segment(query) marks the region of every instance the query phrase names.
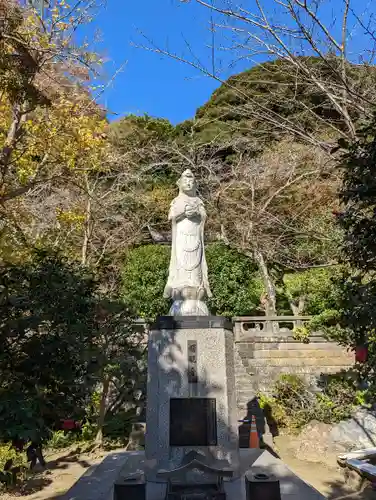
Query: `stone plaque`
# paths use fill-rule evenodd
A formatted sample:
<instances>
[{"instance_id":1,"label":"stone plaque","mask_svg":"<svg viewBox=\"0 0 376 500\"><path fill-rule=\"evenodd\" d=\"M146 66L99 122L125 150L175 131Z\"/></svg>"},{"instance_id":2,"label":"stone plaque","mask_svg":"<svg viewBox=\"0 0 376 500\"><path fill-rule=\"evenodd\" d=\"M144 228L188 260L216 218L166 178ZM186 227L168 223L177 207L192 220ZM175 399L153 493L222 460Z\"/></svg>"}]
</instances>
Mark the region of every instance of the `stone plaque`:
<instances>
[{"instance_id":1,"label":"stone plaque","mask_svg":"<svg viewBox=\"0 0 376 500\"><path fill-rule=\"evenodd\" d=\"M169 445L172 447L195 446L213 446L217 445L216 401L215 398L196 398L174 398L170 399L170 422Z\"/></svg>"},{"instance_id":2,"label":"stone plaque","mask_svg":"<svg viewBox=\"0 0 376 500\"><path fill-rule=\"evenodd\" d=\"M188 351L188 382L191 384L197 384L198 382L197 367L197 341L190 340L189 339L187 343Z\"/></svg>"}]
</instances>

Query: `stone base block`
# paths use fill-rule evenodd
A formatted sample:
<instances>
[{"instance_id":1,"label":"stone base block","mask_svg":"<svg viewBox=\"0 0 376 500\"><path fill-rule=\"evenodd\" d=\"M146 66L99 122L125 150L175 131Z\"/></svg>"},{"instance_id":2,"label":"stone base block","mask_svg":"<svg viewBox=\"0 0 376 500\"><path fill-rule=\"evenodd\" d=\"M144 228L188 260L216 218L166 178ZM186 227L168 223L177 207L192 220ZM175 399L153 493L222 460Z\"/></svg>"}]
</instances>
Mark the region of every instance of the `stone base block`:
<instances>
[{"instance_id":1,"label":"stone base block","mask_svg":"<svg viewBox=\"0 0 376 500\"><path fill-rule=\"evenodd\" d=\"M200 451L215 461L220 461L222 467L232 468L236 476L239 466L239 459L234 360L234 343L232 325L224 317L198 317L160 318L149 335L148 352L147 423L146 428L145 447L146 455L145 466L146 480L151 481L158 481L158 472L179 467L184 456L191 450Z\"/></svg>"}]
</instances>

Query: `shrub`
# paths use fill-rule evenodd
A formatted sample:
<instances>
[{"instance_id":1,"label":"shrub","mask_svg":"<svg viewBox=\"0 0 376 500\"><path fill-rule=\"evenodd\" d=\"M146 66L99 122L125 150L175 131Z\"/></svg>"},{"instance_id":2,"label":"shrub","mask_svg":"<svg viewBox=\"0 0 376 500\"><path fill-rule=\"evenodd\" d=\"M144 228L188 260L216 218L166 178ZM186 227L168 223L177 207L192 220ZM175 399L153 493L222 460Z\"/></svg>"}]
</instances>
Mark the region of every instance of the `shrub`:
<instances>
[{"instance_id":1,"label":"shrub","mask_svg":"<svg viewBox=\"0 0 376 500\"><path fill-rule=\"evenodd\" d=\"M293 330L293 337L294 339L303 343L309 343L310 341L309 336L310 338L310 329L306 326L295 326Z\"/></svg>"},{"instance_id":2,"label":"shrub","mask_svg":"<svg viewBox=\"0 0 376 500\"><path fill-rule=\"evenodd\" d=\"M3 470L5 463L12 458L14 466L19 466L26 465L26 457L25 453L19 452L14 449L10 444L0 444L0 470Z\"/></svg>"},{"instance_id":3,"label":"shrub","mask_svg":"<svg viewBox=\"0 0 376 500\"><path fill-rule=\"evenodd\" d=\"M315 396L314 395L303 379L296 375L288 374L284 375L281 375L275 383L273 390L274 398L278 404L277 405L276 413L281 419L284 412L285 414L285 425L293 430L301 427L310 421L312 416L312 409L314 405Z\"/></svg>"},{"instance_id":4,"label":"shrub","mask_svg":"<svg viewBox=\"0 0 376 500\"><path fill-rule=\"evenodd\" d=\"M366 404L367 393L358 389L357 383L351 371L336 374L322 377L318 382L319 390L309 387L300 376L289 374L280 376L272 388L272 396L258 395L259 403L268 417L273 419L278 427L287 428L291 431L296 431L313 419L330 424L350 417L353 411L357 406Z\"/></svg>"},{"instance_id":5,"label":"shrub","mask_svg":"<svg viewBox=\"0 0 376 500\"><path fill-rule=\"evenodd\" d=\"M69 446L78 441L79 441L80 437L77 433L69 432L65 433L63 430L58 430L53 433L51 439L47 443L47 447L53 449L58 449L65 448Z\"/></svg>"},{"instance_id":6,"label":"shrub","mask_svg":"<svg viewBox=\"0 0 376 500\"><path fill-rule=\"evenodd\" d=\"M25 453L19 452L14 449L10 444L0 444L0 489L14 484L20 473L25 470L26 462L26 457ZM12 462L11 466L6 470L4 470L5 464L11 460Z\"/></svg>"},{"instance_id":7,"label":"shrub","mask_svg":"<svg viewBox=\"0 0 376 500\"><path fill-rule=\"evenodd\" d=\"M349 418L356 407L361 405L365 405L366 401L366 391L362 391L358 389L358 385L356 380L351 372L342 372L338 374L323 376L319 382L321 390L316 396L316 419L326 423L334 423Z\"/></svg>"},{"instance_id":8,"label":"shrub","mask_svg":"<svg viewBox=\"0 0 376 500\"><path fill-rule=\"evenodd\" d=\"M89 441L94 440L95 437L97 433L97 425L89 422L85 422L82 426L82 430L81 439L85 441Z\"/></svg>"},{"instance_id":9,"label":"shrub","mask_svg":"<svg viewBox=\"0 0 376 500\"><path fill-rule=\"evenodd\" d=\"M109 414L106 418L104 429L104 433L105 437L112 439L127 439L131 431L132 423L134 420L134 411L133 410L129 411L121 411L113 415Z\"/></svg>"}]
</instances>

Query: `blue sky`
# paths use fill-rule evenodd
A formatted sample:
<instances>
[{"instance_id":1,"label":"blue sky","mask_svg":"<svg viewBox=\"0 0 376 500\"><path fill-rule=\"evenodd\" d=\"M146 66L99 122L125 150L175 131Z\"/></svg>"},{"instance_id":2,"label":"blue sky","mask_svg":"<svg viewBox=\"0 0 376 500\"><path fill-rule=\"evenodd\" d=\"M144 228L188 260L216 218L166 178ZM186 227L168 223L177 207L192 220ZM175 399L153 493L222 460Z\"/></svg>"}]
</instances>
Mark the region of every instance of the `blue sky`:
<instances>
[{"instance_id":1,"label":"blue sky","mask_svg":"<svg viewBox=\"0 0 376 500\"><path fill-rule=\"evenodd\" d=\"M101 101L109 111L109 119L115 119L130 113L140 114L147 113L153 116L168 118L174 124L193 117L196 109L206 102L219 83L186 65L138 47L143 44L149 46L153 43L190 59L198 58L203 65L210 66L212 37L209 29L210 23L210 11L200 6L193 0L185 4L177 0L107 0L107 6L95 19L89 31L100 30L102 41L99 48L108 60L106 68L108 78L125 63L124 69L102 95ZM216 69L224 79L233 74L250 67L254 64L252 58L233 64L234 52L216 50ZM340 18L340 10L343 0L323 0L323 19L327 21ZM355 37L352 43L352 51L356 58L358 49L362 44L362 30L358 29L353 32ZM216 46L228 45L229 41L220 38L223 32L214 34ZM372 9L376 14L376 7L372 5L373 0L365 0L366 5L361 1L363 12ZM274 0L264 0L265 8L270 10ZM243 1L250 5L251 0ZM148 37L149 41L142 36Z\"/></svg>"},{"instance_id":2,"label":"blue sky","mask_svg":"<svg viewBox=\"0 0 376 500\"><path fill-rule=\"evenodd\" d=\"M193 3L188 5L175 0L108 0L108 5L96 18L91 29L100 29L102 41L100 49L110 61L106 64L107 78L127 60L125 68L116 78L111 86L105 92L102 101L113 115L109 114L110 119L130 113L147 113L151 115L168 118L175 124L193 116L197 107L205 103L219 83L184 64L134 46L132 44L150 44L143 37L142 33L162 48L168 47L181 55L190 56L185 40L189 40L191 50L205 64L210 64L211 58L211 35L208 30L209 22L209 11ZM229 76L235 69L226 69L224 76ZM226 56L223 65L227 66L231 56ZM217 64L223 56L217 57Z\"/></svg>"}]
</instances>

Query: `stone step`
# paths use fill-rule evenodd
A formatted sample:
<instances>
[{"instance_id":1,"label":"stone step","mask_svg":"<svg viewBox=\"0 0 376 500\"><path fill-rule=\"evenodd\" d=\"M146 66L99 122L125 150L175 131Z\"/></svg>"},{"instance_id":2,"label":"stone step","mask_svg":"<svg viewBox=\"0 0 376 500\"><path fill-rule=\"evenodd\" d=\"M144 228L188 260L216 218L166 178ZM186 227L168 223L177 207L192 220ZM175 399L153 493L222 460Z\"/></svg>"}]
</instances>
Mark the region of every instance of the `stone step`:
<instances>
[{"instance_id":1,"label":"stone step","mask_svg":"<svg viewBox=\"0 0 376 500\"><path fill-rule=\"evenodd\" d=\"M248 343L250 349L258 350L265 349L292 350L305 350L318 349L336 351L340 351L345 349L338 344L330 342L310 342L308 343L298 342L246 342L239 344L239 347L242 352L246 348Z\"/></svg>"},{"instance_id":2,"label":"stone step","mask_svg":"<svg viewBox=\"0 0 376 500\"><path fill-rule=\"evenodd\" d=\"M240 418L243 418L245 414L246 414L248 410L248 406L254 399L255 398L250 398L247 400L241 401L237 403L238 415L240 411L241 415L242 414Z\"/></svg>"},{"instance_id":3,"label":"stone step","mask_svg":"<svg viewBox=\"0 0 376 500\"><path fill-rule=\"evenodd\" d=\"M243 412L247 411L247 408L250 402L251 402L255 399L256 395L257 394L253 394L246 398L238 400L237 403L237 408Z\"/></svg>"},{"instance_id":4,"label":"stone step","mask_svg":"<svg viewBox=\"0 0 376 500\"><path fill-rule=\"evenodd\" d=\"M348 358L344 356L337 356L339 357L321 358L309 358L305 357L297 358L293 358L289 357L283 358L261 359L263 358L253 359L248 359L247 362L252 371L258 367L288 367L291 369L295 370L295 367L303 367L316 366L320 368L342 366L349 366L352 364Z\"/></svg>"},{"instance_id":5,"label":"stone step","mask_svg":"<svg viewBox=\"0 0 376 500\"><path fill-rule=\"evenodd\" d=\"M251 394L247 397L237 399L237 407L241 409L242 411L246 411L248 404L253 401L256 396L256 393L252 393L254 394Z\"/></svg>"},{"instance_id":6,"label":"stone step","mask_svg":"<svg viewBox=\"0 0 376 500\"><path fill-rule=\"evenodd\" d=\"M354 353L347 353L343 350L333 351L334 350L313 349L313 348L309 350L300 349L286 350L267 349L259 350L255 350L253 354L253 359L295 358L302 358L306 359L313 358L319 359L326 358L330 358L330 359L338 357L342 359L348 359L349 361L354 359Z\"/></svg>"},{"instance_id":7,"label":"stone step","mask_svg":"<svg viewBox=\"0 0 376 500\"><path fill-rule=\"evenodd\" d=\"M240 387L244 384L245 385L246 385L253 382L252 377L249 373L245 373L245 374L238 375L240 376L235 375L236 383L237 386Z\"/></svg>"},{"instance_id":8,"label":"stone step","mask_svg":"<svg viewBox=\"0 0 376 500\"><path fill-rule=\"evenodd\" d=\"M241 397L250 395L255 394L256 391L254 390L253 386L249 385L247 386L237 387L237 388L236 392L238 397Z\"/></svg>"}]
</instances>

